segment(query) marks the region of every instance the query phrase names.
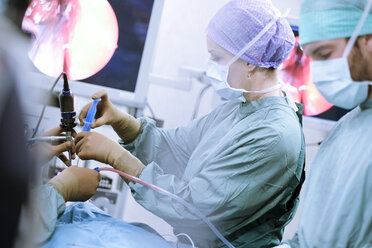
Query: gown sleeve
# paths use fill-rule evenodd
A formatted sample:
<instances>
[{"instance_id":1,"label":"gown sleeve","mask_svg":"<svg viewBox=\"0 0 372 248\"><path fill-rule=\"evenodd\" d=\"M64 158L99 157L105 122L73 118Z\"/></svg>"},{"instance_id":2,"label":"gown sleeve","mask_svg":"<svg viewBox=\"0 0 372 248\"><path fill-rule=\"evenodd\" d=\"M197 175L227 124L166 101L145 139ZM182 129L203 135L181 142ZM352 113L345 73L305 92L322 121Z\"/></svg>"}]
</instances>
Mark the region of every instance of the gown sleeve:
<instances>
[{"instance_id":1,"label":"gown sleeve","mask_svg":"<svg viewBox=\"0 0 372 248\"><path fill-rule=\"evenodd\" d=\"M154 121L148 118L140 118L142 126L140 135L131 143L127 145L120 141L121 145L139 159L146 165L156 160L157 165L161 167L163 171L180 176L185 169L189 159L196 146L198 145L205 131L208 127L208 122L211 117L208 115L193 121L187 126L169 130L157 128Z\"/></svg>"},{"instance_id":2,"label":"gown sleeve","mask_svg":"<svg viewBox=\"0 0 372 248\"><path fill-rule=\"evenodd\" d=\"M39 186L32 194L34 195L34 206L33 210L35 227L37 231L34 242L39 245L43 243L49 239L52 235L56 227L57 219L64 213L65 209L65 200L58 192L55 188L47 184Z\"/></svg>"},{"instance_id":3,"label":"gown sleeve","mask_svg":"<svg viewBox=\"0 0 372 248\"><path fill-rule=\"evenodd\" d=\"M255 140L249 135L235 142L222 153L208 161L208 165L200 164L201 171L190 179L187 174L177 173L172 173L173 166L186 166L187 159L201 134L198 130L198 126L203 129L203 123L196 123L188 127L168 132L152 128L152 132L148 133L150 124L144 122L144 130L140 141L144 143L141 148L137 150L140 146L136 147L134 155L148 164L141 174L140 179L160 187L178 196L195 207L221 230L233 229L240 225L242 227L248 223L255 221L282 201L288 201L291 196L287 191L286 187L296 176L297 160L299 156L297 149L291 149L300 144L292 143L291 138L285 139L274 128L264 127L254 130ZM140 184L131 182L129 185L137 202L152 212L165 220L175 228L186 232L198 239L215 236L203 222L196 215L174 200ZM243 220L238 224L230 219L240 218ZM143 147L147 145L152 147Z\"/></svg>"}]
</instances>

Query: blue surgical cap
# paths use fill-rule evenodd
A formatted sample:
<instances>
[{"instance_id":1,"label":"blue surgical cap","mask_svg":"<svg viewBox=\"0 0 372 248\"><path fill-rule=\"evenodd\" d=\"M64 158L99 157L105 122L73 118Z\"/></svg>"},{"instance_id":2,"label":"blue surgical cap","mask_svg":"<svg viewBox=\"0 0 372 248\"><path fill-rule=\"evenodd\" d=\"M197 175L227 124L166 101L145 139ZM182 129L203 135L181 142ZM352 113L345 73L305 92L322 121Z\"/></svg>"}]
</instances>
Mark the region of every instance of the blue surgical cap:
<instances>
[{"instance_id":1,"label":"blue surgical cap","mask_svg":"<svg viewBox=\"0 0 372 248\"><path fill-rule=\"evenodd\" d=\"M305 44L318 41L342 38L350 38L362 15L368 0L302 0L301 11L299 23L299 29L301 41L301 45L305 45ZM359 35L372 34L372 9L363 27Z\"/></svg>"},{"instance_id":2,"label":"blue surgical cap","mask_svg":"<svg viewBox=\"0 0 372 248\"><path fill-rule=\"evenodd\" d=\"M276 17L280 15L279 11L273 6L270 0L231 0L219 10L215 16L211 20L205 32L209 38L234 55L236 55L258 34ZM294 46L295 41L293 33L290 26L284 17L279 17L277 20L260 39L251 46L241 57L244 61L257 66L267 68L272 67L276 68L288 57Z\"/></svg>"}]
</instances>

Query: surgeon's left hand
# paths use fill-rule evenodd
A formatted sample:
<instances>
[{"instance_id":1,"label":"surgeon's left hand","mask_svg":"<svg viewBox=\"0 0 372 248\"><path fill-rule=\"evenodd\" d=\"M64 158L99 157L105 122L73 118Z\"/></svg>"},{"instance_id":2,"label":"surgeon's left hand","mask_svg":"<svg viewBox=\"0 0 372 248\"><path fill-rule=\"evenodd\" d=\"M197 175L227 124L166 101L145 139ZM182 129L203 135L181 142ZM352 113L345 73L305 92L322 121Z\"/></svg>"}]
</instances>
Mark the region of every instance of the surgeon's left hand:
<instances>
[{"instance_id":1,"label":"surgeon's left hand","mask_svg":"<svg viewBox=\"0 0 372 248\"><path fill-rule=\"evenodd\" d=\"M43 164L50 160L55 156L56 156L64 163L68 166L70 166L68 158L62 153L69 150L72 150L72 159L76 158L75 157L74 152L75 154L75 148L74 143L70 141L67 141L62 143L56 144L50 144L46 142L39 142L34 146L32 147L31 151L35 156L39 156L37 158L39 163ZM58 136L62 135L63 131L63 130L60 126L53 128L48 130L44 132L42 136L46 137L47 136ZM73 129L72 135L73 137L77 134L76 133Z\"/></svg>"},{"instance_id":2,"label":"surgeon's left hand","mask_svg":"<svg viewBox=\"0 0 372 248\"><path fill-rule=\"evenodd\" d=\"M58 175L52 178L48 183L50 185L54 187L63 198L67 201L85 201L94 195L99 184L100 178L100 174L96 171L91 169L85 168L81 168L74 166L72 166L66 169L65 169Z\"/></svg>"},{"instance_id":3,"label":"surgeon's left hand","mask_svg":"<svg viewBox=\"0 0 372 248\"><path fill-rule=\"evenodd\" d=\"M75 147L76 153L81 159L88 160L94 160L111 165L114 168L136 177L139 177L142 171L145 167L141 161L129 152L114 141L98 133L94 132L80 132L75 138Z\"/></svg>"}]
</instances>

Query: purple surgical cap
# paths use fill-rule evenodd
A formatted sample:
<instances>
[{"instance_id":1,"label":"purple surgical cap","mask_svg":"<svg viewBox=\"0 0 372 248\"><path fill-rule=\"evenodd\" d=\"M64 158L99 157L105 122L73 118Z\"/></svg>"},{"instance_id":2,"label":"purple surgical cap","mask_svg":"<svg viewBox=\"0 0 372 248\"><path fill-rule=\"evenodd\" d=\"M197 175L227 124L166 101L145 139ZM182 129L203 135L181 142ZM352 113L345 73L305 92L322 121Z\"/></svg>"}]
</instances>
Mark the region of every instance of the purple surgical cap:
<instances>
[{"instance_id":1,"label":"purple surgical cap","mask_svg":"<svg viewBox=\"0 0 372 248\"><path fill-rule=\"evenodd\" d=\"M208 37L222 47L234 55L238 53L267 25L280 13L272 4L270 0L231 0L219 10L209 23L206 32ZM271 67L276 68L286 59L294 47L295 41L294 35L289 24L284 17L280 17L258 41L251 46L240 58L249 63L260 67L269 68Z\"/></svg>"}]
</instances>

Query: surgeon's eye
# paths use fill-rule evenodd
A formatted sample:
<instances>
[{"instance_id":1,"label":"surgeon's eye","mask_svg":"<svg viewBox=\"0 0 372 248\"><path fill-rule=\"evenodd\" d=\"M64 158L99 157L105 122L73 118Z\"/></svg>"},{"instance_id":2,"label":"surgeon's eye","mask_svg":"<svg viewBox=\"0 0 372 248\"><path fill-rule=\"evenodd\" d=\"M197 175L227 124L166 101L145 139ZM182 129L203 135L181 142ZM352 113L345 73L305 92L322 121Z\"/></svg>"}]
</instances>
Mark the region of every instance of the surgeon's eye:
<instances>
[{"instance_id":1,"label":"surgeon's eye","mask_svg":"<svg viewBox=\"0 0 372 248\"><path fill-rule=\"evenodd\" d=\"M330 58L332 54L332 51L329 49L322 49L322 50L316 53L316 57L321 60L326 60Z\"/></svg>"},{"instance_id":2,"label":"surgeon's eye","mask_svg":"<svg viewBox=\"0 0 372 248\"><path fill-rule=\"evenodd\" d=\"M211 60L216 61L214 62L219 62L221 59L221 57L213 55L211 56Z\"/></svg>"},{"instance_id":3,"label":"surgeon's eye","mask_svg":"<svg viewBox=\"0 0 372 248\"><path fill-rule=\"evenodd\" d=\"M322 53L318 55L320 59L324 60L328 59L331 55L330 51L329 53Z\"/></svg>"}]
</instances>

